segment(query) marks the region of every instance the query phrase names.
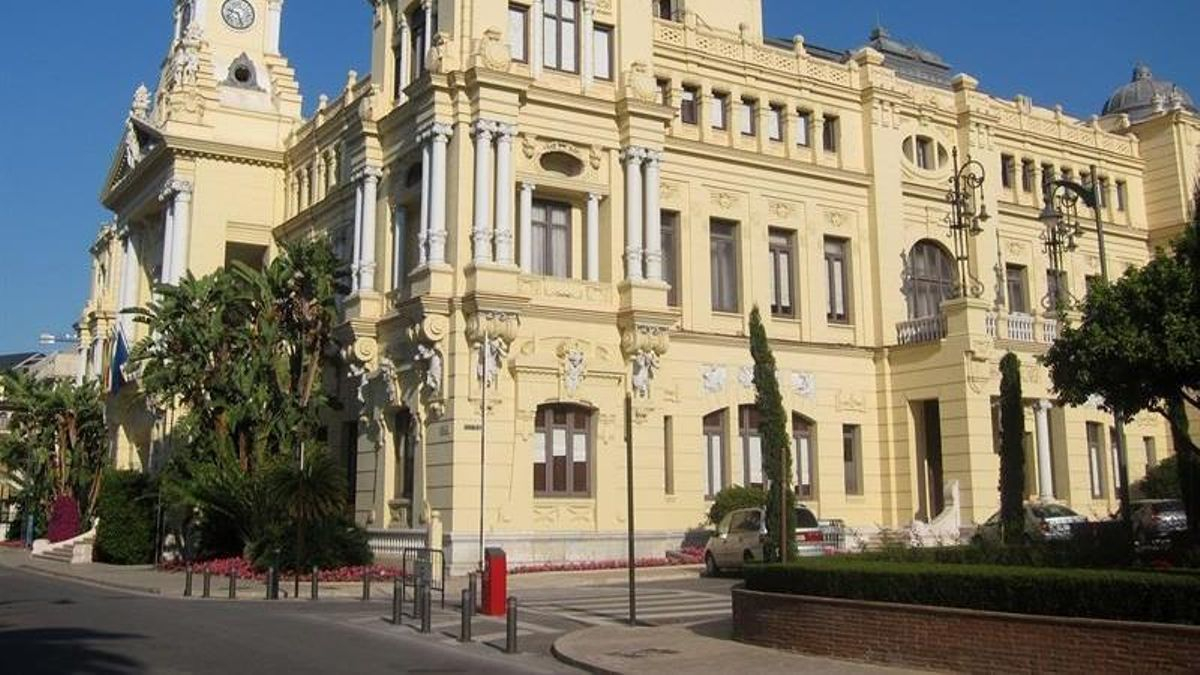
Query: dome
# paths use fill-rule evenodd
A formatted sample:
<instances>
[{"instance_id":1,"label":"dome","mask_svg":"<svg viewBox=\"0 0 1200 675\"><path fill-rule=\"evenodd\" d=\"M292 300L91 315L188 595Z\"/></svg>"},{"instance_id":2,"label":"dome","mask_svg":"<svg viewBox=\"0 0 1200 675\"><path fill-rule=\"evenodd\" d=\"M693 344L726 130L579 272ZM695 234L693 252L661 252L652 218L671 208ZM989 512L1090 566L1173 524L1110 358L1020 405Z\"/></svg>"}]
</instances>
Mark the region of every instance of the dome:
<instances>
[{"instance_id":1,"label":"dome","mask_svg":"<svg viewBox=\"0 0 1200 675\"><path fill-rule=\"evenodd\" d=\"M1131 120L1136 122L1168 109L1179 108L1197 112L1197 108L1188 93L1169 81L1156 79L1146 65L1138 64L1134 70L1132 80L1115 91L1103 107L1102 115L1128 114Z\"/></svg>"}]
</instances>

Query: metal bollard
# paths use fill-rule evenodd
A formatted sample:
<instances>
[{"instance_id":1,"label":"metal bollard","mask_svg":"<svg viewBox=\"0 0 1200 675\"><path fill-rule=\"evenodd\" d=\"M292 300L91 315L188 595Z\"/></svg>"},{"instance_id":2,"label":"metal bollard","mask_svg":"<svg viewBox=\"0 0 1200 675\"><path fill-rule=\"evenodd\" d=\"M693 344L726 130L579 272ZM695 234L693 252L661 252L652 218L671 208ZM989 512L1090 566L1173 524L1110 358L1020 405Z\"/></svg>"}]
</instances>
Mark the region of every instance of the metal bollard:
<instances>
[{"instance_id":1,"label":"metal bollard","mask_svg":"<svg viewBox=\"0 0 1200 675\"><path fill-rule=\"evenodd\" d=\"M412 616L415 619L420 618L422 606L421 603L422 582L418 577L414 585L414 592Z\"/></svg>"},{"instance_id":2,"label":"metal bollard","mask_svg":"<svg viewBox=\"0 0 1200 675\"><path fill-rule=\"evenodd\" d=\"M298 599L300 591L300 568L296 567L294 574L294 591L292 597Z\"/></svg>"},{"instance_id":3,"label":"metal bollard","mask_svg":"<svg viewBox=\"0 0 1200 675\"><path fill-rule=\"evenodd\" d=\"M462 589L461 610L461 620L459 642L469 642L473 639L471 635L472 629L472 615L471 594L469 589Z\"/></svg>"},{"instance_id":4,"label":"metal bollard","mask_svg":"<svg viewBox=\"0 0 1200 675\"><path fill-rule=\"evenodd\" d=\"M403 589L400 577L393 577L393 591L392 614L392 621L394 625L400 625L402 621Z\"/></svg>"},{"instance_id":5,"label":"metal bollard","mask_svg":"<svg viewBox=\"0 0 1200 675\"><path fill-rule=\"evenodd\" d=\"M371 597L371 572L369 569L364 572L362 582L362 601L369 601Z\"/></svg>"},{"instance_id":6,"label":"metal bollard","mask_svg":"<svg viewBox=\"0 0 1200 675\"><path fill-rule=\"evenodd\" d=\"M516 597L511 596L507 598L506 607L506 642L505 653L514 654L518 652L518 614L517 601Z\"/></svg>"},{"instance_id":7,"label":"metal bollard","mask_svg":"<svg viewBox=\"0 0 1200 675\"><path fill-rule=\"evenodd\" d=\"M312 568L311 585L311 600L315 601L319 599L319 571L318 567L314 565Z\"/></svg>"},{"instance_id":8,"label":"metal bollard","mask_svg":"<svg viewBox=\"0 0 1200 675\"><path fill-rule=\"evenodd\" d=\"M430 585L427 583L422 586L421 601L422 608L420 628L421 633L427 634L432 632L431 601L431 592Z\"/></svg>"},{"instance_id":9,"label":"metal bollard","mask_svg":"<svg viewBox=\"0 0 1200 675\"><path fill-rule=\"evenodd\" d=\"M228 599L237 599L237 582L238 576L236 571L231 571L229 575Z\"/></svg>"},{"instance_id":10,"label":"metal bollard","mask_svg":"<svg viewBox=\"0 0 1200 675\"><path fill-rule=\"evenodd\" d=\"M478 583L479 573L475 572L471 572L468 576L469 588L471 603L472 613L476 612L479 608L478 599Z\"/></svg>"},{"instance_id":11,"label":"metal bollard","mask_svg":"<svg viewBox=\"0 0 1200 675\"><path fill-rule=\"evenodd\" d=\"M278 600L278 571L274 566L268 567L266 578L266 600Z\"/></svg>"},{"instance_id":12,"label":"metal bollard","mask_svg":"<svg viewBox=\"0 0 1200 675\"><path fill-rule=\"evenodd\" d=\"M184 597L191 597L193 593L193 569L190 564L186 566L185 575L185 584L183 594Z\"/></svg>"},{"instance_id":13,"label":"metal bollard","mask_svg":"<svg viewBox=\"0 0 1200 675\"><path fill-rule=\"evenodd\" d=\"M211 570L205 568L203 575L203 583L202 598L210 598L211 578Z\"/></svg>"}]
</instances>

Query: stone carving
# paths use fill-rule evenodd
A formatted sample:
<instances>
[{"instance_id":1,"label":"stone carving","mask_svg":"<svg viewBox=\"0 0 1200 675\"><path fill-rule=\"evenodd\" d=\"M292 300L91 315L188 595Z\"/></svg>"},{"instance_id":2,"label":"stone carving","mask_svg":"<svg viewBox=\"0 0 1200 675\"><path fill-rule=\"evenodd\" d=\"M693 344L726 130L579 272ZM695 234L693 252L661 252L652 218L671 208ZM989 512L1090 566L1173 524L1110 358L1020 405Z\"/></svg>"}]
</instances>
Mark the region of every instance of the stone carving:
<instances>
[{"instance_id":1,"label":"stone carving","mask_svg":"<svg viewBox=\"0 0 1200 675\"><path fill-rule=\"evenodd\" d=\"M131 121L126 123L125 146L125 159L126 163L130 169L135 168L142 158L140 143L137 133Z\"/></svg>"},{"instance_id":2,"label":"stone carving","mask_svg":"<svg viewBox=\"0 0 1200 675\"><path fill-rule=\"evenodd\" d=\"M564 386L570 395L574 396L586 375L585 355L582 349L577 345L569 346L565 344L559 347L558 354L562 361L562 378Z\"/></svg>"},{"instance_id":3,"label":"stone carving","mask_svg":"<svg viewBox=\"0 0 1200 675\"><path fill-rule=\"evenodd\" d=\"M843 225L846 219L846 217L844 213L837 211L826 211L826 220L830 226L836 229L840 229Z\"/></svg>"},{"instance_id":4,"label":"stone carving","mask_svg":"<svg viewBox=\"0 0 1200 675\"><path fill-rule=\"evenodd\" d=\"M657 353L647 350L643 350L634 355L632 362L633 371L632 378L632 385L635 392L639 397L647 398L650 394L650 385L658 369L660 360Z\"/></svg>"},{"instance_id":5,"label":"stone carving","mask_svg":"<svg viewBox=\"0 0 1200 675\"><path fill-rule=\"evenodd\" d=\"M701 376L701 384L702 388L706 393L715 394L722 392L725 387L728 372L726 367L719 365L709 364L702 367Z\"/></svg>"},{"instance_id":6,"label":"stone carving","mask_svg":"<svg viewBox=\"0 0 1200 675\"><path fill-rule=\"evenodd\" d=\"M741 386L746 389L754 389L754 366L743 366L739 368L738 377L738 381Z\"/></svg>"},{"instance_id":7,"label":"stone carving","mask_svg":"<svg viewBox=\"0 0 1200 675\"><path fill-rule=\"evenodd\" d=\"M669 347L668 329L664 326L644 324L623 320L621 327L621 351L630 361L632 365L631 383L636 394L642 398L650 396L650 387L659 367L661 356L667 352Z\"/></svg>"},{"instance_id":8,"label":"stone carving","mask_svg":"<svg viewBox=\"0 0 1200 675\"><path fill-rule=\"evenodd\" d=\"M133 118L145 121L147 119L151 101L149 92L144 83L139 85L135 92L131 106L130 113Z\"/></svg>"},{"instance_id":9,"label":"stone carving","mask_svg":"<svg viewBox=\"0 0 1200 675\"><path fill-rule=\"evenodd\" d=\"M730 210L738 201L737 196L728 192L714 192L712 195L712 204L723 210Z\"/></svg>"},{"instance_id":10,"label":"stone carving","mask_svg":"<svg viewBox=\"0 0 1200 675\"><path fill-rule=\"evenodd\" d=\"M432 45L427 56L428 69L430 73L439 74L444 74L455 69L454 57L449 35L444 32L439 32L433 36Z\"/></svg>"},{"instance_id":11,"label":"stone carving","mask_svg":"<svg viewBox=\"0 0 1200 675\"><path fill-rule=\"evenodd\" d=\"M497 383L500 370L508 354L509 348L516 337L519 324L519 315L501 311L478 311L469 317L466 331L468 339L482 350L482 354L475 368L476 376L484 386L491 387Z\"/></svg>"},{"instance_id":12,"label":"stone carving","mask_svg":"<svg viewBox=\"0 0 1200 675\"><path fill-rule=\"evenodd\" d=\"M509 47L502 42L502 32L495 27L490 27L484 31L483 37L479 40L476 54L479 65L491 70L506 72L511 68L511 59Z\"/></svg>"},{"instance_id":13,"label":"stone carving","mask_svg":"<svg viewBox=\"0 0 1200 675\"><path fill-rule=\"evenodd\" d=\"M379 91L376 86L372 86L368 92L360 99L357 112L361 121L366 122L373 121L375 116L376 102Z\"/></svg>"},{"instance_id":14,"label":"stone carving","mask_svg":"<svg viewBox=\"0 0 1200 675\"><path fill-rule=\"evenodd\" d=\"M770 212L778 219L785 220L791 217L793 209L789 204L777 201L770 203L769 208Z\"/></svg>"},{"instance_id":15,"label":"stone carving","mask_svg":"<svg viewBox=\"0 0 1200 675\"><path fill-rule=\"evenodd\" d=\"M836 408L840 411L864 412L866 408L865 396L858 392L851 392L843 390L839 390L836 399Z\"/></svg>"},{"instance_id":16,"label":"stone carving","mask_svg":"<svg viewBox=\"0 0 1200 675\"><path fill-rule=\"evenodd\" d=\"M655 78L649 65L641 61L635 61L631 66L627 76L630 92L634 98L646 102L655 102L657 97L657 90Z\"/></svg>"},{"instance_id":17,"label":"stone carving","mask_svg":"<svg viewBox=\"0 0 1200 675\"><path fill-rule=\"evenodd\" d=\"M413 361L423 370L422 383L426 396L432 399L442 399L443 360L441 354L436 347L428 344L419 343L416 348L416 354Z\"/></svg>"},{"instance_id":18,"label":"stone carving","mask_svg":"<svg viewBox=\"0 0 1200 675\"><path fill-rule=\"evenodd\" d=\"M812 373L802 372L792 372L790 381L793 392L798 396L806 398L812 398L815 394L815 378Z\"/></svg>"}]
</instances>

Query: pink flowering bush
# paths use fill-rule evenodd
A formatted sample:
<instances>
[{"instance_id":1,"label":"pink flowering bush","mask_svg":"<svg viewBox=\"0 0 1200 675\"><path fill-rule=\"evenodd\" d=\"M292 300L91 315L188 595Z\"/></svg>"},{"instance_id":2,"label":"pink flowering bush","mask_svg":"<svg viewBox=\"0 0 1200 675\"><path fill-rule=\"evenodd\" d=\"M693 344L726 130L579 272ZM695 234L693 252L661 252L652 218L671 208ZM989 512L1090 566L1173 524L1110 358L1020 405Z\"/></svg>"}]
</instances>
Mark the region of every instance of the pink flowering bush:
<instances>
[{"instance_id":1,"label":"pink flowering bush","mask_svg":"<svg viewBox=\"0 0 1200 675\"><path fill-rule=\"evenodd\" d=\"M57 543L71 539L79 535L82 531L81 521L78 504L73 497L64 495L55 499L52 505L48 528L48 538L51 543Z\"/></svg>"},{"instance_id":2,"label":"pink flowering bush","mask_svg":"<svg viewBox=\"0 0 1200 675\"><path fill-rule=\"evenodd\" d=\"M360 582L364 575L369 573L374 580L390 580L404 575L399 568L380 565L367 565L365 566L348 566L319 570L318 577L321 582ZM236 572L238 578L265 581L265 570L257 571L248 560L238 557L233 557L193 563L192 567L195 574L203 574L206 570L215 576L224 577ZM164 566L168 571L179 572L184 571L187 565L181 561L174 561ZM311 580L311 574L301 574L301 580ZM290 573L286 578L291 579Z\"/></svg>"},{"instance_id":3,"label":"pink flowering bush","mask_svg":"<svg viewBox=\"0 0 1200 675\"><path fill-rule=\"evenodd\" d=\"M579 571L589 571L623 569L628 568L628 561L624 559L614 560L557 562L535 563L516 566L509 569L508 574L522 574L544 572ZM668 553L667 557L659 558L642 558L635 561L636 568L651 568L699 564L703 558L703 549L686 548L678 551Z\"/></svg>"}]
</instances>

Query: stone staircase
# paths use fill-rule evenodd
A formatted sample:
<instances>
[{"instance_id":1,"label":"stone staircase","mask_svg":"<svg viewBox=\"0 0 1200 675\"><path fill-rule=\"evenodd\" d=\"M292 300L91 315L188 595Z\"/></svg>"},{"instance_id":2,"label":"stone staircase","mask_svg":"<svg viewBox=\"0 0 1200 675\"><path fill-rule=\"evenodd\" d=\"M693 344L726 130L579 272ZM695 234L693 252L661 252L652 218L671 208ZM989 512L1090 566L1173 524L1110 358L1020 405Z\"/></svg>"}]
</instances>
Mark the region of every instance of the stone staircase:
<instances>
[{"instance_id":1,"label":"stone staircase","mask_svg":"<svg viewBox=\"0 0 1200 675\"><path fill-rule=\"evenodd\" d=\"M96 527L89 531L72 539L52 544L44 540L35 541L32 556L36 559L67 564L84 564L92 562L93 547L96 536Z\"/></svg>"}]
</instances>

